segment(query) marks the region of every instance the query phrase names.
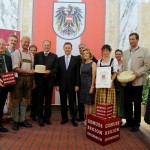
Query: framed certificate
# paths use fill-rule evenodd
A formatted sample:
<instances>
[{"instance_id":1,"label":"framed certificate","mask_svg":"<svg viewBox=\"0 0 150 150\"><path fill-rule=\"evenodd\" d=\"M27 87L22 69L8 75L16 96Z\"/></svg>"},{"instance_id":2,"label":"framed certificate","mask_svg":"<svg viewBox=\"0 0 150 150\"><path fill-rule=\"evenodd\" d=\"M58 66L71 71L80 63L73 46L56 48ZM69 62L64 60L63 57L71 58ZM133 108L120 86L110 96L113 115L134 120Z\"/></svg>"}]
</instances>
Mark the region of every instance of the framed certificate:
<instances>
[{"instance_id":1,"label":"framed certificate","mask_svg":"<svg viewBox=\"0 0 150 150\"><path fill-rule=\"evenodd\" d=\"M96 80L96 88L110 88L111 86L111 67L97 67Z\"/></svg>"}]
</instances>

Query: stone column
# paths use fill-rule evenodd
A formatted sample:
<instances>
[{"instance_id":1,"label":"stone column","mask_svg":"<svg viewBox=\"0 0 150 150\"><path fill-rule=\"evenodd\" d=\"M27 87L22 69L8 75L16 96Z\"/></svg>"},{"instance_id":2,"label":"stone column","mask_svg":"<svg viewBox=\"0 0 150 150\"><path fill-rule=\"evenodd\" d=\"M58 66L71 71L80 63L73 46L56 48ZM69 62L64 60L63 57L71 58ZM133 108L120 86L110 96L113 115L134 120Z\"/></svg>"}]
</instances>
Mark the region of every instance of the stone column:
<instances>
[{"instance_id":1,"label":"stone column","mask_svg":"<svg viewBox=\"0 0 150 150\"><path fill-rule=\"evenodd\" d=\"M21 0L20 10L21 14L20 19L20 23L21 37L24 36L29 36L31 39L32 41L32 29L33 25L32 27L33 23L33 0Z\"/></svg>"}]
</instances>

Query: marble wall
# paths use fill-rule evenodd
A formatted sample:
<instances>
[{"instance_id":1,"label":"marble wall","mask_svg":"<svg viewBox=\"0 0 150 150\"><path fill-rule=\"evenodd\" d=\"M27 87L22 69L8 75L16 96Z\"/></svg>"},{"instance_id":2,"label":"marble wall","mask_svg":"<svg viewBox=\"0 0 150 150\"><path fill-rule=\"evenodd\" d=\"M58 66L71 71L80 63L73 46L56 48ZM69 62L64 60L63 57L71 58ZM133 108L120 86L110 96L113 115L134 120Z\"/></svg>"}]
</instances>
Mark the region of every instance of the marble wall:
<instances>
[{"instance_id":1,"label":"marble wall","mask_svg":"<svg viewBox=\"0 0 150 150\"><path fill-rule=\"evenodd\" d=\"M149 25L150 17L150 0L106 0L106 12L105 31L105 43L107 43L111 45L113 49L114 50L118 48L122 49L123 51L129 48L129 44L128 37L131 32L135 32L139 33L140 37L139 45L143 47L149 48L150 47L149 43L150 39L150 23Z\"/></svg>"},{"instance_id":2,"label":"marble wall","mask_svg":"<svg viewBox=\"0 0 150 150\"><path fill-rule=\"evenodd\" d=\"M140 44L144 47L148 48L150 51L150 0L139 0L141 1L140 6L141 10L139 15L140 17L139 16L140 20L139 18L140 22L139 20L140 35Z\"/></svg>"},{"instance_id":3,"label":"marble wall","mask_svg":"<svg viewBox=\"0 0 150 150\"><path fill-rule=\"evenodd\" d=\"M33 0L0 0L0 29L4 29L17 30L21 31L21 38L24 35L26 35L32 38L32 23L33 5Z\"/></svg>"},{"instance_id":4,"label":"marble wall","mask_svg":"<svg viewBox=\"0 0 150 150\"><path fill-rule=\"evenodd\" d=\"M3 29L18 30L19 28L19 0L0 0L0 28Z\"/></svg>"},{"instance_id":5,"label":"marble wall","mask_svg":"<svg viewBox=\"0 0 150 150\"><path fill-rule=\"evenodd\" d=\"M131 32L138 32L139 29L138 24L138 0L123 0L119 1L120 4L119 11L120 9L119 18L118 22L119 20L118 29L119 27L118 36L118 48L122 49L125 50L123 49L128 49L129 46L128 37Z\"/></svg>"},{"instance_id":6,"label":"marble wall","mask_svg":"<svg viewBox=\"0 0 150 150\"><path fill-rule=\"evenodd\" d=\"M33 1L35 0L21 0L20 12L21 16L20 23L21 37L24 36L29 36L31 39L31 43L32 41L32 35L33 19Z\"/></svg>"}]
</instances>

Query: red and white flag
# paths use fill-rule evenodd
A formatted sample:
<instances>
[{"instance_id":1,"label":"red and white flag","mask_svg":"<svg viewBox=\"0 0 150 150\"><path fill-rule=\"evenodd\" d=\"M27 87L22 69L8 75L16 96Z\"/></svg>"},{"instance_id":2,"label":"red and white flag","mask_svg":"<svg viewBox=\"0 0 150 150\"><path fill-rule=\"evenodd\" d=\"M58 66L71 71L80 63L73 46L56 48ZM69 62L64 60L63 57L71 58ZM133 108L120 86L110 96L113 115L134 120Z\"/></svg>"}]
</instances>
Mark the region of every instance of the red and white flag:
<instances>
[{"instance_id":1,"label":"red and white flag","mask_svg":"<svg viewBox=\"0 0 150 150\"><path fill-rule=\"evenodd\" d=\"M36 44L38 46L38 50L42 52L42 42L45 40L50 40L52 44L51 51L51 52L55 53L59 56L60 56L64 55L63 46L65 42L71 42L73 46L73 50L72 53L73 55L77 55L79 54L78 45L81 43L85 43L89 49L91 49L92 52L94 56L98 59L100 58L101 54L100 50L103 44L104 44L105 20L105 0L61 0L55 1L57 0L52 0L46 1L36 0L34 3L33 27L33 44ZM52 103L55 104L60 104L59 96L58 92L54 91Z\"/></svg>"}]
</instances>

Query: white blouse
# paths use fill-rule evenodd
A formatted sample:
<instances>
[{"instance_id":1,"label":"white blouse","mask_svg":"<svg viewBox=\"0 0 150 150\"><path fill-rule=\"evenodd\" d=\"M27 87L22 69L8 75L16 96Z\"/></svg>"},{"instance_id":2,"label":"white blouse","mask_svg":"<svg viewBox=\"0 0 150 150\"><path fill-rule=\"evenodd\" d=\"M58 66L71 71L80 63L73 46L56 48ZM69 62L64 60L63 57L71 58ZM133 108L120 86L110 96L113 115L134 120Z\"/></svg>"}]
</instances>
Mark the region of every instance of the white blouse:
<instances>
[{"instance_id":1,"label":"white blouse","mask_svg":"<svg viewBox=\"0 0 150 150\"><path fill-rule=\"evenodd\" d=\"M122 70L123 64L119 65L118 66L117 72L122 72Z\"/></svg>"},{"instance_id":2,"label":"white blouse","mask_svg":"<svg viewBox=\"0 0 150 150\"><path fill-rule=\"evenodd\" d=\"M114 59L112 63L113 71L113 72L117 72L118 70L118 62L116 58L112 58ZM110 65L111 57L108 62L109 63L103 63L103 60L101 63L102 66L109 65ZM100 67L100 63L101 59L99 59L97 63L97 67Z\"/></svg>"}]
</instances>

